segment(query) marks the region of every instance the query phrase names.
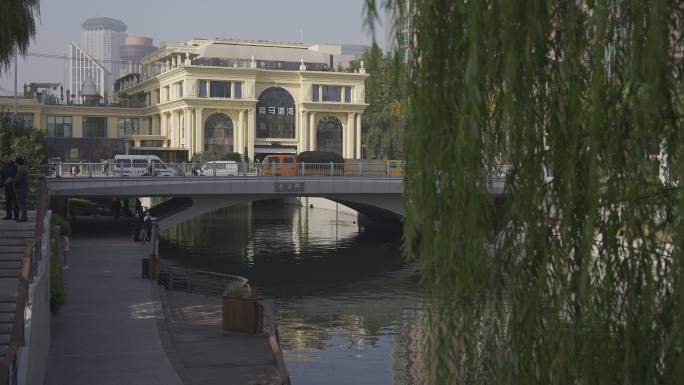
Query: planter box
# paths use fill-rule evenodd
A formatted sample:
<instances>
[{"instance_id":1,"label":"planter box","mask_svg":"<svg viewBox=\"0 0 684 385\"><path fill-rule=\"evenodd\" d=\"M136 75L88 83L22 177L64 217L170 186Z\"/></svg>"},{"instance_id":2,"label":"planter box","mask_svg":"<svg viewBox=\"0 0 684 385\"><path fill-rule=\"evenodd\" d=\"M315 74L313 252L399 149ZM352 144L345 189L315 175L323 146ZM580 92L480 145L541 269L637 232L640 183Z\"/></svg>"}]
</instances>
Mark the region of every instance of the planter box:
<instances>
[{"instance_id":1,"label":"planter box","mask_svg":"<svg viewBox=\"0 0 684 385\"><path fill-rule=\"evenodd\" d=\"M255 334L258 332L259 318L259 313L258 300L255 298L245 298L226 296L222 296L223 304L222 308L223 312L223 330Z\"/></svg>"}]
</instances>

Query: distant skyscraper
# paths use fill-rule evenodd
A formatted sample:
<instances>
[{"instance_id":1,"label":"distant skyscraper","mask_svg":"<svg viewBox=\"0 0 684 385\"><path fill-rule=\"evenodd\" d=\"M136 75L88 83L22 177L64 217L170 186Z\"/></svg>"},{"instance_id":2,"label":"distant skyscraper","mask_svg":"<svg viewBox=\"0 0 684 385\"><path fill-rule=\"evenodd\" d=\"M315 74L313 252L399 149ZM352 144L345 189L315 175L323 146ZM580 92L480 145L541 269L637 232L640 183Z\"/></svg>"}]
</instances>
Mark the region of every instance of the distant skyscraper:
<instances>
[{"instance_id":1,"label":"distant skyscraper","mask_svg":"<svg viewBox=\"0 0 684 385\"><path fill-rule=\"evenodd\" d=\"M120 49L125 37L126 25L121 21L104 17L87 19L82 25L81 43L78 47L74 42L70 46L70 59L67 65L67 71L70 87L74 87L74 79L84 81L86 77L74 75L75 68L93 67L88 60L95 60L107 73L103 80L104 88L100 85L98 80L101 76L94 74L90 75L97 86L98 90L103 90L102 96L110 99L113 92L113 84L115 79L121 76L122 72ZM73 89L72 94L80 95L80 87ZM87 54L88 59L83 59L83 53Z\"/></svg>"},{"instance_id":2,"label":"distant skyscraper","mask_svg":"<svg viewBox=\"0 0 684 385\"><path fill-rule=\"evenodd\" d=\"M404 0L401 4L402 9L399 8L399 4L395 3L392 7L386 9L386 47L388 51L394 51L399 50L403 51L404 57L404 61L408 59L413 38L413 32L411 16L414 11L411 5L411 0Z\"/></svg>"},{"instance_id":3,"label":"distant skyscraper","mask_svg":"<svg viewBox=\"0 0 684 385\"><path fill-rule=\"evenodd\" d=\"M112 77L108 70L98 61L75 43L73 41L68 48L68 59L65 77L66 87L70 94L74 96L72 100L67 94L67 99L71 102L82 103L81 92L87 80L91 80L100 96L109 98L113 91L107 89L108 82Z\"/></svg>"},{"instance_id":4,"label":"distant skyscraper","mask_svg":"<svg viewBox=\"0 0 684 385\"><path fill-rule=\"evenodd\" d=\"M138 72L137 68L142 58L158 48L153 45L153 39L148 37L134 36L129 35L125 37L124 43L120 49L120 56L122 63L123 74L134 73Z\"/></svg>"}]
</instances>

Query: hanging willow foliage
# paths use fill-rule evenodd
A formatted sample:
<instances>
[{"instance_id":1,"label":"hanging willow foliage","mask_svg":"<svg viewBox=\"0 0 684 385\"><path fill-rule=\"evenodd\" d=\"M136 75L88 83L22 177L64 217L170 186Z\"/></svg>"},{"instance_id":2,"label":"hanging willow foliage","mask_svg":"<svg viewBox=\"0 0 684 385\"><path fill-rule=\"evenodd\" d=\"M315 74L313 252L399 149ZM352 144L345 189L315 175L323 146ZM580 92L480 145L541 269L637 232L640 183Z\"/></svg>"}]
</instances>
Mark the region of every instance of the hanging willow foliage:
<instances>
[{"instance_id":1,"label":"hanging willow foliage","mask_svg":"<svg viewBox=\"0 0 684 385\"><path fill-rule=\"evenodd\" d=\"M682 255L684 243L684 133L682 129L682 41L684 2L680 0L450 0L410 1L390 0L387 6L410 18L413 33L408 55L406 89L410 118L405 141L408 166L406 185L405 251L417 256L424 281L434 296L429 319L431 384L671 384L684 382L684 297ZM486 182L498 164L509 164L505 204L496 205ZM371 24L382 5L366 0L366 10Z\"/></svg>"},{"instance_id":2,"label":"hanging willow foliage","mask_svg":"<svg viewBox=\"0 0 684 385\"><path fill-rule=\"evenodd\" d=\"M21 54L26 54L31 39L35 34L35 30L36 26L35 19L39 14L39 0L0 0L0 72L7 70L13 60L16 50Z\"/></svg>"}]
</instances>

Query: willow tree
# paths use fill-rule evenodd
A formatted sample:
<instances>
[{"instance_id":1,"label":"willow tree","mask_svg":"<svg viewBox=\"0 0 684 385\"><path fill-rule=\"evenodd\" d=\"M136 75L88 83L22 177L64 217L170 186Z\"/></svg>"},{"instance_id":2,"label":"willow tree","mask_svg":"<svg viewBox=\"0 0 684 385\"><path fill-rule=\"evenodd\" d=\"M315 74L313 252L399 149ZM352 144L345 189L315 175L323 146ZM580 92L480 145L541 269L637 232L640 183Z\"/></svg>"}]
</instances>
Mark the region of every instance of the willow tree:
<instances>
[{"instance_id":1,"label":"willow tree","mask_svg":"<svg viewBox=\"0 0 684 385\"><path fill-rule=\"evenodd\" d=\"M682 129L682 40L684 3L680 0L438 0L405 2L393 0L388 5L411 19L412 36L407 62L406 95L409 101L405 235L406 254L417 256L424 282L433 295L429 315L431 382L442 384L668 384L684 382L684 299L682 254L684 245L684 133ZM488 181L498 164L509 164L505 204L496 210ZM368 0L365 7L372 22L381 4Z\"/></svg>"},{"instance_id":2,"label":"willow tree","mask_svg":"<svg viewBox=\"0 0 684 385\"><path fill-rule=\"evenodd\" d=\"M35 34L35 30L36 26L35 19L39 11L39 0L0 0L0 70L6 70L10 65L13 60L15 53L25 54L28 48L31 39Z\"/></svg>"}]
</instances>

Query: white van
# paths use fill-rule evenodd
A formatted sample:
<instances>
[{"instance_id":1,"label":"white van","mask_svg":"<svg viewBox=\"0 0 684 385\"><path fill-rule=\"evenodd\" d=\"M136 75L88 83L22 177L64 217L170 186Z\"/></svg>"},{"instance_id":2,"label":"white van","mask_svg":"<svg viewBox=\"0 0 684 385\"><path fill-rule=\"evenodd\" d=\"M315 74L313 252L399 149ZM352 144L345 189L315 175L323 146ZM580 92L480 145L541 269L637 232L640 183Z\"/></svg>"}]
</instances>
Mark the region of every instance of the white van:
<instances>
[{"instance_id":1,"label":"white van","mask_svg":"<svg viewBox=\"0 0 684 385\"><path fill-rule=\"evenodd\" d=\"M176 176L178 175L177 171L170 167L160 160L160 158L155 155L116 155L114 158L115 166L114 164L115 175L120 176Z\"/></svg>"},{"instance_id":2,"label":"white van","mask_svg":"<svg viewBox=\"0 0 684 385\"><path fill-rule=\"evenodd\" d=\"M209 161L200 168L200 174L206 176L238 176L238 165L236 161Z\"/></svg>"}]
</instances>

